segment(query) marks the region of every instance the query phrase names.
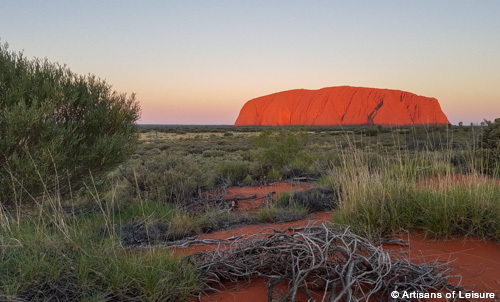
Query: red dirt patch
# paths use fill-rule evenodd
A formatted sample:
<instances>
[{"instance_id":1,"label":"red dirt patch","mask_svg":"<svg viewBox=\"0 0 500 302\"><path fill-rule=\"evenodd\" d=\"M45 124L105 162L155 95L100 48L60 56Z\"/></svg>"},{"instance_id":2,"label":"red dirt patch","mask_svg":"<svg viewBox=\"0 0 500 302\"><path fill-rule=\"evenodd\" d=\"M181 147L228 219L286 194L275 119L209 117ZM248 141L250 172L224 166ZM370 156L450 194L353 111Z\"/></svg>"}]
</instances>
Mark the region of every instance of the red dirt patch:
<instances>
[{"instance_id":1,"label":"red dirt patch","mask_svg":"<svg viewBox=\"0 0 500 302\"><path fill-rule=\"evenodd\" d=\"M254 302L267 301L267 297L266 280L263 278L257 278L247 282L226 284L224 291L220 293L211 294L202 296L200 300L194 298L191 302L199 301L206 302L213 302L217 301L222 302ZM285 284L281 283L274 287L275 295L276 297L280 294L284 295L287 291ZM309 301L306 295L302 293L297 293L296 302ZM322 295L316 291L311 291L311 294L316 301L321 301Z\"/></svg>"},{"instance_id":2,"label":"red dirt patch","mask_svg":"<svg viewBox=\"0 0 500 302\"><path fill-rule=\"evenodd\" d=\"M298 191L304 191L313 188L314 184L301 182L300 183L286 182L282 182L276 182L268 185L256 186L234 187L228 188L228 191L224 198L244 198L255 195L255 198L247 200L242 200L238 201L238 209L247 212L255 212L262 204L266 202L266 196L272 197L274 200L278 194L283 192Z\"/></svg>"},{"instance_id":3,"label":"red dirt patch","mask_svg":"<svg viewBox=\"0 0 500 302\"><path fill-rule=\"evenodd\" d=\"M463 276L461 283L459 278L455 278L450 281L456 284L460 283L466 290L472 290L475 292L494 292L499 298L500 294L500 243L491 242L473 238L462 238L443 240L434 240L426 238L421 234L410 234L407 238L400 238L411 245L409 247L405 247L389 245L384 245L384 248L392 250L406 252L410 259L416 263L428 262L437 260L443 262L453 261L451 266L457 270L453 273ZM479 299L474 299L474 301L479 301Z\"/></svg>"},{"instance_id":4,"label":"red dirt patch","mask_svg":"<svg viewBox=\"0 0 500 302\"><path fill-rule=\"evenodd\" d=\"M440 176L439 177L425 178L421 180L417 183L417 187L421 189L432 189L439 190L458 186L471 185L480 185L493 183L494 184L500 185L500 180L497 180L483 176L475 175L453 174L448 175Z\"/></svg>"},{"instance_id":5,"label":"red dirt patch","mask_svg":"<svg viewBox=\"0 0 500 302\"><path fill-rule=\"evenodd\" d=\"M232 187L228 189L227 197L244 196L249 196L254 194L258 197L261 197L271 192L274 194L291 191L301 191L313 188L315 186L311 183L299 182L289 182L283 181L281 182L276 182L268 185L256 186Z\"/></svg>"}]
</instances>

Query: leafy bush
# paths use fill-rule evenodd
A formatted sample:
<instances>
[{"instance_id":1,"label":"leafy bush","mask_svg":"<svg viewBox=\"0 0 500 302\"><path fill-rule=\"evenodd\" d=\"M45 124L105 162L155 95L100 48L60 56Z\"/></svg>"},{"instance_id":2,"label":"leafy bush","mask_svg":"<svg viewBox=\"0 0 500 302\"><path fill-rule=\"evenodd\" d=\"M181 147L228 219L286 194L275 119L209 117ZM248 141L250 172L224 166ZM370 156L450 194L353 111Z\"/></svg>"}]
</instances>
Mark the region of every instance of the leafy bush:
<instances>
[{"instance_id":1,"label":"leafy bush","mask_svg":"<svg viewBox=\"0 0 500 302\"><path fill-rule=\"evenodd\" d=\"M500 176L500 118L496 118L493 122L485 120L486 126L483 131L481 142L482 147L487 150L483 151L481 158L484 162L484 167L487 173L491 174L495 176Z\"/></svg>"},{"instance_id":2,"label":"leafy bush","mask_svg":"<svg viewBox=\"0 0 500 302\"><path fill-rule=\"evenodd\" d=\"M279 171L273 168L270 170L269 171L267 175L267 178L274 181L275 180L279 180L281 177L281 175Z\"/></svg>"},{"instance_id":3,"label":"leafy bush","mask_svg":"<svg viewBox=\"0 0 500 302\"><path fill-rule=\"evenodd\" d=\"M498 153L500 153L500 118L496 118L494 122L488 121L484 121L487 125L483 132L482 141L482 143L483 147L489 149L494 150Z\"/></svg>"},{"instance_id":4,"label":"leafy bush","mask_svg":"<svg viewBox=\"0 0 500 302\"><path fill-rule=\"evenodd\" d=\"M254 138L254 142L261 150L258 156L263 164L278 170L287 165L291 165L293 164L302 168L308 168L311 164L313 160L311 156L305 151L305 147L308 141L308 133L302 130L292 129L294 130L281 130L277 131L265 130L261 132L261 134Z\"/></svg>"},{"instance_id":5,"label":"leafy bush","mask_svg":"<svg viewBox=\"0 0 500 302\"><path fill-rule=\"evenodd\" d=\"M219 177L220 182L225 183L230 185L241 182L246 178L250 171L250 162L238 161L236 162L224 162L219 165L217 169L217 174Z\"/></svg>"},{"instance_id":6,"label":"leafy bush","mask_svg":"<svg viewBox=\"0 0 500 302\"><path fill-rule=\"evenodd\" d=\"M9 52L7 44L0 45L0 197L7 203L12 196L27 193L34 196L56 188L61 192L68 191L70 186L77 186L91 173L95 176L115 166L129 157L137 139L135 123L139 117L140 109L134 94L128 96L112 90L112 86L93 75L81 76L73 73L65 66L39 59L28 60L20 53Z\"/></svg>"}]
</instances>

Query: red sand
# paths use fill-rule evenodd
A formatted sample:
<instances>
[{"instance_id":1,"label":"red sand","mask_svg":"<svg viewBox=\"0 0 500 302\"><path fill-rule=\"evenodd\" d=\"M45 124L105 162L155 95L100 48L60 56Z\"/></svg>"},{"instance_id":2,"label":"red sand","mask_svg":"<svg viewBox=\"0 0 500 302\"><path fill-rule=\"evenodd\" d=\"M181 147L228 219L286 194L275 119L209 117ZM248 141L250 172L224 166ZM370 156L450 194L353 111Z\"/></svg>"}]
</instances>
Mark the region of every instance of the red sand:
<instances>
[{"instance_id":1,"label":"red sand","mask_svg":"<svg viewBox=\"0 0 500 302\"><path fill-rule=\"evenodd\" d=\"M270 232L274 229L283 231L292 228L298 228L307 226L309 223L318 222L327 222L331 220L331 213L320 212L311 214L308 219L300 220L291 222L281 223L260 224L256 225L249 225L234 229L220 231L203 235L197 237L196 240L213 239L227 239L236 236L248 237L248 236L264 232ZM192 245L186 248L178 248L172 249L175 254L185 256L201 251L209 251L217 249L218 243L207 245L206 244L200 245Z\"/></svg>"},{"instance_id":2,"label":"red sand","mask_svg":"<svg viewBox=\"0 0 500 302\"><path fill-rule=\"evenodd\" d=\"M465 289L477 292L494 292L497 298L483 301L498 301L500 294L500 244L471 238L456 239L440 241L428 239L419 234L411 234L401 239L410 244L410 248L397 245L384 245L385 249L407 253L411 260L416 263L427 262L436 260L445 262L453 261L452 266L463 278L461 281L457 278L449 280L456 284L460 283ZM248 302L267 301L267 293L264 279L259 278L246 282L224 284L225 288L222 293L203 295L200 301L235 301ZM286 230L292 227L302 227L314 222L325 222L331 220L331 213L315 213L307 219L294 222L245 226L235 229L222 231L197 237L200 239L223 239L238 235L247 236L271 230L271 228L282 230ZM239 194L246 196L254 194L262 196L272 191L280 192L292 189L306 189L312 186L294 186L288 183L278 183L268 186L236 188L230 188L227 196L235 196ZM205 250L214 250L218 245L191 246L184 249L173 249L176 255L186 255ZM460 176L454 176L450 178L462 184L471 180ZM278 292L287 292L282 285L275 288ZM321 293L313 293L315 299L321 301ZM298 297L297 301L307 301L307 297L303 295ZM477 298L470 301L482 301ZM436 183L431 179L430 184ZM193 302L199 300L195 298Z\"/></svg>"},{"instance_id":3,"label":"red sand","mask_svg":"<svg viewBox=\"0 0 500 302\"><path fill-rule=\"evenodd\" d=\"M272 198L275 199L278 194L283 192L296 191L302 191L310 189L314 186L310 183L277 182L267 185L258 186L236 187L232 187L228 189L228 193L223 198L240 197L246 197L256 195L256 198L252 200L242 200L238 201L238 205L239 209L248 212L252 212L257 210L265 201L264 196L270 193Z\"/></svg>"},{"instance_id":4,"label":"red sand","mask_svg":"<svg viewBox=\"0 0 500 302\"><path fill-rule=\"evenodd\" d=\"M462 276L461 285L467 289L477 292L495 292L500 298L500 243L491 242L473 238L465 238L442 240L434 240L425 238L422 234L412 234L402 239L410 244L410 247L405 247L389 245L383 246L392 250L406 252L411 260L416 263L428 262L436 260L444 262L453 261L451 266L457 270L454 273ZM460 282L459 278L455 278L451 281L456 284Z\"/></svg>"},{"instance_id":5,"label":"red sand","mask_svg":"<svg viewBox=\"0 0 500 302\"><path fill-rule=\"evenodd\" d=\"M210 302L214 301L227 302L254 302L267 301L267 290L265 284L266 280L263 278L258 278L248 282L234 283L226 284L224 292L220 293L212 294L201 296L200 301L196 298L191 301L193 302L197 301ZM274 291L280 294L284 295L287 291L285 284L280 283L274 287ZM296 300L297 302L308 301L307 296L299 291ZM321 293L311 291L311 294L316 301L321 301L322 297Z\"/></svg>"},{"instance_id":6,"label":"red sand","mask_svg":"<svg viewBox=\"0 0 500 302\"><path fill-rule=\"evenodd\" d=\"M286 125L403 125L430 124L449 124L448 119L442 111L437 99L417 95L412 93L396 90L342 86L340 87L329 87L317 90L311 90L299 89L280 92L250 100L243 106L235 123L236 126L245 125L269 125L273 126Z\"/></svg>"}]
</instances>

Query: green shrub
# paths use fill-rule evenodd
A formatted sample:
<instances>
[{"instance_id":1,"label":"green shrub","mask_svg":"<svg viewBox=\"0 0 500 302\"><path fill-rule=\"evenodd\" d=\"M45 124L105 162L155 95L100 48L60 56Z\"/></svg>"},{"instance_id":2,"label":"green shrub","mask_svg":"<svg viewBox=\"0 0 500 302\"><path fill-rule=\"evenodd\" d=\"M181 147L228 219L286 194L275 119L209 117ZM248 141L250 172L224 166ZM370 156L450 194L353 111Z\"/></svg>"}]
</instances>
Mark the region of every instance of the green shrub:
<instances>
[{"instance_id":1,"label":"green shrub","mask_svg":"<svg viewBox=\"0 0 500 302\"><path fill-rule=\"evenodd\" d=\"M235 183L243 182L249 173L250 171L250 163L243 161L238 161L236 162L224 162L219 165L216 172L219 178L219 182L223 183L228 181L232 184Z\"/></svg>"},{"instance_id":2,"label":"green shrub","mask_svg":"<svg viewBox=\"0 0 500 302\"><path fill-rule=\"evenodd\" d=\"M482 143L482 147L487 149L494 150L499 153L500 153L500 118L496 118L493 122L485 120L485 122L487 125L483 131L482 140L481 138Z\"/></svg>"},{"instance_id":3,"label":"green shrub","mask_svg":"<svg viewBox=\"0 0 500 302\"><path fill-rule=\"evenodd\" d=\"M292 193L288 192L283 193L278 196L276 202L276 206L283 208L292 208L296 206L303 208L309 212L327 211L332 209L336 207L338 203L339 198L339 194L335 190L328 188L315 188L305 191L297 191Z\"/></svg>"},{"instance_id":4,"label":"green shrub","mask_svg":"<svg viewBox=\"0 0 500 302\"><path fill-rule=\"evenodd\" d=\"M257 217L260 222L265 223L271 223L274 219L275 218L278 211L278 208L276 207L269 206L259 209L259 210L256 214Z\"/></svg>"},{"instance_id":5,"label":"green shrub","mask_svg":"<svg viewBox=\"0 0 500 302\"><path fill-rule=\"evenodd\" d=\"M496 118L493 122L485 120L486 126L483 131L481 139L481 146L488 151L484 151L481 157L484 162L484 167L487 173L499 177L500 175L500 118Z\"/></svg>"},{"instance_id":6,"label":"green shrub","mask_svg":"<svg viewBox=\"0 0 500 302\"><path fill-rule=\"evenodd\" d=\"M111 85L93 75L81 76L73 73L67 67L52 63L47 60L36 59L28 60L20 53L9 52L7 44L0 45L0 198L7 203L11 202L10 197L24 192L35 196L56 189L61 192L69 191L70 186L77 187L91 173L95 176L108 170L129 157L137 139L135 123L139 116L139 106L133 94L129 96L113 91Z\"/></svg>"},{"instance_id":7,"label":"green shrub","mask_svg":"<svg viewBox=\"0 0 500 302\"><path fill-rule=\"evenodd\" d=\"M308 133L300 129L298 130L280 130L278 131L264 130L261 134L254 138L254 141L257 147L261 148L261 151L258 156L262 163L276 169L279 169L296 161L308 164L312 161L303 153L308 140Z\"/></svg>"},{"instance_id":8,"label":"green shrub","mask_svg":"<svg viewBox=\"0 0 500 302\"><path fill-rule=\"evenodd\" d=\"M242 183L246 185L250 185L254 180L251 175L247 175L243 180Z\"/></svg>"},{"instance_id":9,"label":"green shrub","mask_svg":"<svg viewBox=\"0 0 500 302\"><path fill-rule=\"evenodd\" d=\"M156 156L146 157L141 160L134 160L129 162L121 167L121 172L124 179L126 188L131 189L134 193L133 198L138 198L145 200L181 205L196 194L201 187L208 186L213 177L208 169L198 163L194 155L183 155L179 153L170 153L164 152Z\"/></svg>"},{"instance_id":10,"label":"green shrub","mask_svg":"<svg viewBox=\"0 0 500 302\"><path fill-rule=\"evenodd\" d=\"M270 170L267 175L268 179L273 180L279 180L281 177L281 175L279 171L273 168L273 169Z\"/></svg>"},{"instance_id":11,"label":"green shrub","mask_svg":"<svg viewBox=\"0 0 500 302\"><path fill-rule=\"evenodd\" d=\"M206 150L202 152L202 157L221 157L225 156L227 152L226 152L222 150Z\"/></svg>"}]
</instances>

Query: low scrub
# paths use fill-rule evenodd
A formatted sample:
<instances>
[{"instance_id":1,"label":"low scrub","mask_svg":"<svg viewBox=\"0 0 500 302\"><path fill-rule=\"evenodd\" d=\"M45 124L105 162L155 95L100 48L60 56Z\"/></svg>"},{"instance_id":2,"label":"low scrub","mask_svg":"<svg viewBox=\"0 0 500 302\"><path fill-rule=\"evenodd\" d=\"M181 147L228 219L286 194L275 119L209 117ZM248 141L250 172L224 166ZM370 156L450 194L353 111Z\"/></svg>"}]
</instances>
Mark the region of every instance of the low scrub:
<instances>
[{"instance_id":1,"label":"low scrub","mask_svg":"<svg viewBox=\"0 0 500 302\"><path fill-rule=\"evenodd\" d=\"M288 165L291 165L297 168L308 170L314 161L314 158L305 148L308 142L308 133L301 129L292 129L290 130L282 129L277 131L265 130L253 140L260 151L257 156L257 159L266 167L278 170Z\"/></svg>"},{"instance_id":2,"label":"low scrub","mask_svg":"<svg viewBox=\"0 0 500 302\"><path fill-rule=\"evenodd\" d=\"M353 229L365 235L373 238L405 230L418 230L437 237L448 237L458 235L474 236L496 240L500 240L500 186L493 181L488 183L486 178L470 175L472 179L484 180L477 183L459 183L439 189L417 186L418 173L423 172L428 176L441 175L449 175L448 165L430 162L428 171L419 171L418 161L398 165L387 165L386 169L371 171L366 162L355 160L356 154L346 156L346 167L331 170L327 183L332 187L341 187L343 193L340 200L338 209L334 214L334 221L351 225Z\"/></svg>"},{"instance_id":3,"label":"low scrub","mask_svg":"<svg viewBox=\"0 0 500 302\"><path fill-rule=\"evenodd\" d=\"M160 301L184 301L199 289L198 274L192 267L180 265L180 260L165 252L149 250L141 253L129 252L121 248L112 235L104 237L96 237L88 226L84 226L80 225L69 225L69 233L65 235L44 223L24 222L18 227L12 228L12 232L0 231L0 296L0 300L61 301L79 300L92 301Z\"/></svg>"},{"instance_id":4,"label":"low scrub","mask_svg":"<svg viewBox=\"0 0 500 302\"><path fill-rule=\"evenodd\" d=\"M199 188L204 187L209 185L212 177L209 168L205 168L200 164L194 156L177 153L162 152L160 154L144 158L134 160L128 163L121 168L121 175L125 181L125 186L132 190L133 196L137 199L180 205L197 194Z\"/></svg>"},{"instance_id":5,"label":"low scrub","mask_svg":"<svg viewBox=\"0 0 500 302\"><path fill-rule=\"evenodd\" d=\"M218 184L233 185L238 184L244 181L247 176L249 175L250 171L250 163L243 161L237 161L233 162L229 161L228 162L224 162L220 164L217 168L216 172L218 179Z\"/></svg>"},{"instance_id":6,"label":"low scrub","mask_svg":"<svg viewBox=\"0 0 500 302\"><path fill-rule=\"evenodd\" d=\"M265 223L290 222L298 220L305 219L308 210L303 207L299 206L288 207L288 208L283 207L279 207L275 205L272 205L261 208L256 214L256 215L260 222Z\"/></svg>"},{"instance_id":7,"label":"low scrub","mask_svg":"<svg viewBox=\"0 0 500 302\"><path fill-rule=\"evenodd\" d=\"M337 206L340 197L338 191L328 188L317 188L304 191L298 191L290 193L283 193L278 196L276 203L278 207L289 208L296 206L306 209L309 213L323 211L327 211L331 210Z\"/></svg>"}]
</instances>

